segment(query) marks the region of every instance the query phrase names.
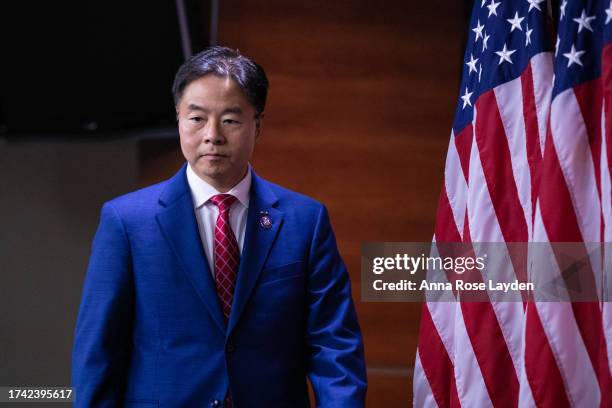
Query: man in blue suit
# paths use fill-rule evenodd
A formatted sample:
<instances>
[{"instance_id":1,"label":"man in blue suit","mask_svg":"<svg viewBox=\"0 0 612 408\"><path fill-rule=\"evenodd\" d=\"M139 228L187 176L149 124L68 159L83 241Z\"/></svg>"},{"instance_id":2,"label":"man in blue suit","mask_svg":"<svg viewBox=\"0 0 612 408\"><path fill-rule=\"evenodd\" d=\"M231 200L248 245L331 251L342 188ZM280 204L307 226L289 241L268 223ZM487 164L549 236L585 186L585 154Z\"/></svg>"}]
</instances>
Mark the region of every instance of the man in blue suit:
<instances>
[{"instance_id":1,"label":"man in blue suit","mask_svg":"<svg viewBox=\"0 0 612 408\"><path fill-rule=\"evenodd\" d=\"M103 206L84 285L74 342L72 378L77 407L309 407L306 377L310 378L318 407L364 407L366 379L362 339L353 304L348 274L339 254L326 209L322 204L259 178L248 163L260 132L268 85L266 75L259 65L229 48L213 47L189 59L179 70L173 85L182 152L188 162L168 181L114 199Z\"/></svg>"}]
</instances>

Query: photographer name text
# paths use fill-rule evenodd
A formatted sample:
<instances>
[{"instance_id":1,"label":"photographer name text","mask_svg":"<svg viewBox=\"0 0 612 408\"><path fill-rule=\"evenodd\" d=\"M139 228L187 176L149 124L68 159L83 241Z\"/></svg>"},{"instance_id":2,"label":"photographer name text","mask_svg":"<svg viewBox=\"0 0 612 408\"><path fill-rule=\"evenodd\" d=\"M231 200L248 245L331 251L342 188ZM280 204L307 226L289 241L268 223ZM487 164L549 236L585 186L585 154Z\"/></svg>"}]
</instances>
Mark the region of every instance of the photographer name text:
<instances>
[{"instance_id":1,"label":"photographer name text","mask_svg":"<svg viewBox=\"0 0 612 408\"><path fill-rule=\"evenodd\" d=\"M457 279L453 282L429 282L424 280L419 283L405 279L394 282L387 282L379 279L373 281L373 288L377 291L421 291L425 290L430 291L497 291L507 293L511 291L534 291L534 284L530 282L520 282L517 280L510 282L496 282L489 280L486 282L470 282Z\"/></svg>"}]
</instances>

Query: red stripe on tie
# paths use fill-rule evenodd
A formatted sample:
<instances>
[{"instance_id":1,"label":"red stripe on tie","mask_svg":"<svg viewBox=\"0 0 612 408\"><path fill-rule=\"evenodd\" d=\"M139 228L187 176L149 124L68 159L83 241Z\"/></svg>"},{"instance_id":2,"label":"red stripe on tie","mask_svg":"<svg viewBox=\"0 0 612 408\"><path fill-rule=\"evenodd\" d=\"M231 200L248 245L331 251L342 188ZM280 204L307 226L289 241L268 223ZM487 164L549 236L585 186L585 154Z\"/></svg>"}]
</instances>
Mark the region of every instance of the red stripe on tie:
<instances>
[{"instance_id":1,"label":"red stripe on tie","mask_svg":"<svg viewBox=\"0 0 612 408\"><path fill-rule=\"evenodd\" d=\"M239 248L235 237L230 225L229 216L230 209L232 205L236 200L234 196L226 194L220 194L211 198L211 202L218 207L219 211L214 232L214 258L215 280L217 292L226 320L229 319L239 262Z\"/></svg>"}]
</instances>

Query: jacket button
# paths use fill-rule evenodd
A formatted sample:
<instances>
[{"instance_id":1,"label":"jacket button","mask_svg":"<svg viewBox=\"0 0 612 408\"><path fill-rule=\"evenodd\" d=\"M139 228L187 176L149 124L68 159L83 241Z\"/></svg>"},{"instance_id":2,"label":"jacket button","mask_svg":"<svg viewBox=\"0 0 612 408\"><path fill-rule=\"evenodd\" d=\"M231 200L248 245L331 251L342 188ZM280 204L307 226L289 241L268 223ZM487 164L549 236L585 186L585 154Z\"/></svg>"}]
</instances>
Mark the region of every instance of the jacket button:
<instances>
[{"instance_id":1,"label":"jacket button","mask_svg":"<svg viewBox=\"0 0 612 408\"><path fill-rule=\"evenodd\" d=\"M211 401L210 406L210 407L215 408L220 406L220 401L215 399L216 400Z\"/></svg>"},{"instance_id":2,"label":"jacket button","mask_svg":"<svg viewBox=\"0 0 612 408\"><path fill-rule=\"evenodd\" d=\"M235 352L236 348L236 346L234 344L230 343L226 345L226 350L228 353L232 353Z\"/></svg>"}]
</instances>

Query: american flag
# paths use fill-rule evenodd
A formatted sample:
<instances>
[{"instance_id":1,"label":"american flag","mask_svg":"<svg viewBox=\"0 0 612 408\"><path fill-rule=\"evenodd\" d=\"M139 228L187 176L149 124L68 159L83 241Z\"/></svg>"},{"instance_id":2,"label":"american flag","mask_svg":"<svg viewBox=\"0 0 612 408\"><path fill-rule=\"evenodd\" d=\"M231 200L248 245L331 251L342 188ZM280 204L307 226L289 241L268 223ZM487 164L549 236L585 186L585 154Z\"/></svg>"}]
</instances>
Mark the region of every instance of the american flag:
<instances>
[{"instance_id":1,"label":"american flag","mask_svg":"<svg viewBox=\"0 0 612 408\"><path fill-rule=\"evenodd\" d=\"M543 0L476 0L471 17L458 104L450 139L434 237L435 242L612 242L612 197L611 193L612 131L612 1L562 1L559 5L556 34L552 27L550 5ZM512 407L612 407L612 304L608 302L536 302L426 302L423 307L413 381L415 406ZM592 269L609 272L611 257L608 244L604 259L593 259ZM527 267L527 260L512 262L518 276L521 267Z\"/></svg>"}]
</instances>

